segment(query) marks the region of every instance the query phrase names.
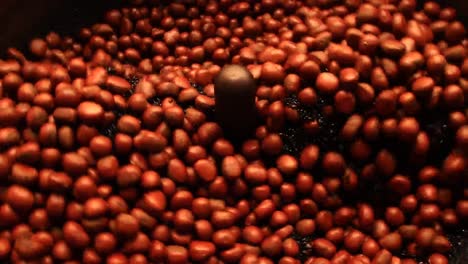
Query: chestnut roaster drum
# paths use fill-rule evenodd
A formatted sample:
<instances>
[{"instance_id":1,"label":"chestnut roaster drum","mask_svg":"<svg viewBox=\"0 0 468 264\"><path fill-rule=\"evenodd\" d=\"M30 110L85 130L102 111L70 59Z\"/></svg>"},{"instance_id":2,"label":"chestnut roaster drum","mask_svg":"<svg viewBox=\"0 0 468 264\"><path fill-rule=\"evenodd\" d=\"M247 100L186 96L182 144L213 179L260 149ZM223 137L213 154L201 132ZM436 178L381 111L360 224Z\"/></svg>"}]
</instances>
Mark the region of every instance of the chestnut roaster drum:
<instances>
[{"instance_id":1,"label":"chestnut roaster drum","mask_svg":"<svg viewBox=\"0 0 468 264\"><path fill-rule=\"evenodd\" d=\"M43 262L31 263L59 263L59 259L76 261L72 263L153 263L170 260L174 263L280 263L284 264L301 263L317 264L336 263L371 263L357 257L349 258L348 262L339 262L339 258L345 259L347 254L356 255L363 252L368 261L377 264L417 263L442 264L446 263L457 264L468 264L468 185L468 148L468 103L467 92L460 89L456 84L463 77L464 89L468 86L468 76L460 76L468 73L467 59L468 55L466 34L460 38L457 27L452 28L453 34L448 34L451 39L445 43L447 52L441 54L437 51L433 55L423 58L424 45L429 45L423 37L416 39L414 45L423 45L414 59L416 66L421 59L423 65L433 57L433 64L427 63L429 74L425 76L401 77L395 67L406 65L405 71L411 71L413 61L397 64L393 63L405 53L405 46L399 41L377 47L380 58L375 60L380 64L374 87L367 84L357 84L360 75L365 75L366 67L361 65L362 72L353 71L354 64L339 54L344 37L355 50L368 50L364 47L350 44L354 37L360 38L363 30L373 34L380 29L373 25L373 21L370 17L366 29L353 31L345 36L335 37L341 33L332 32L328 41L334 43L329 47L324 46L321 50L328 49L329 54L334 48L335 62L323 63L319 54L314 60L305 59L301 63L309 65L303 67L277 58L281 56L272 49L271 62L268 56L254 58L262 52L247 50L237 59L223 53L207 55L207 51L191 49L193 60L185 63L203 63L203 60L212 60L219 65L194 75L203 80L202 74L209 76L214 72L219 73L224 65L236 60L237 64L256 64L259 59L263 63L263 68L236 66L226 69L219 79L213 78L201 83L189 78L168 77L171 81L159 85L156 94L151 94L151 89L141 86L144 96L138 96L132 90L144 79L122 77L108 78L104 86L111 87L110 92L103 92L98 99L79 99L76 104L68 102L67 95L63 92L63 101L56 99L59 103L47 109L47 96L39 98L35 93L29 101L30 90L41 89L34 79L35 88L26 87L23 95L10 94L16 79L4 80L8 67L0 67L0 79L4 82L0 89L0 101L2 97L10 97L13 101L20 100L41 106L40 110L34 109L25 114L26 126L10 117L6 109L13 109L9 101L0 103L0 122L0 130L6 127L23 126L24 131L18 134L18 147L14 151L8 146L0 146L0 182L0 211L0 215L8 217L0 220L0 263L17 263L12 260L43 258ZM60 64L73 69L69 74L80 76L81 64L69 65L69 60L63 52L50 53L46 45L41 56L41 49L31 50L30 41L37 38L44 38L52 31L61 36L78 36L83 46L88 40L83 40L83 28L90 28L96 23L103 23L107 11L131 6L128 2L142 2L146 1L84 0L0 0L0 61L19 61L11 67L26 67L25 60L40 61L45 56ZM452 158L454 171L457 165L450 153L455 152L464 159L465 165L463 174L457 183L442 187L433 184L436 172L428 170L411 169L412 162L401 161L409 167L401 169L410 175L401 175L388 168L400 161L399 151L413 144L419 146L419 141L427 142L439 141L435 152L430 150L419 150L432 156L426 160L435 159L434 163L441 167L444 160ZM44 139L40 146L26 143L38 137L41 142L40 131L45 130L43 123L53 117L57 124L74 124L66 127L76 129L81 121L90 127L99 127L100 122L105 122L110 114L120 121L103 129L83 129L79 132L62 129L59 133L81 133L90 136L89 140L84 139L77 142L61 141L60 146L70 144L62 149ZM446 86L442 96L456 108L458 112L450 112L450 121L438 115L419 113L412 115L420 105L415 106L419 101L431 96L435 88L434 80L442 82ZM425 10L431 20L438 14L434 7L424 7L427 1L415 0L304 0L307 4L315 3L325 9L340 3L345 7L354 12L367 3L393 4L403 2L417 2L416 10ZM333 174L351 173L345 169L348 155L362 161L375 154L375 160L370 160L371 167L365 162L348 162L349 168L365 175L376 174L375 170L384 175L389 170L385 184L369 181L358 195L349 190L356 173L348 178L334 178ZM402 146L388 146L384 139L373 140L373 126L392 127L398 124L392 122L390 117L397 116L395 108L400 111L399 116L398 132L403 141ZM152 52L140 53L127 50L121 55L126 57L122 61L159 74ZM450 223L452 216L438 216L441 220L428 223L424 220L411 218L415 212L408 207L422 201L422 203L418 217L423 218L421 214L430 216L432 212L458 214L459 219L455 227L445 229L446 222ZM468 29L468 0L439 0L440 7L454 7L457 13L457 19ZM368 213L372 209L382 220L374 221L383 228L370 229L356 228L345 235L341 232L351 226L363 227L359 223ZM366 197L372 199L376 197L372 192L381 192L388 196L405 197L398 208L398 203L383 201L372 201L374 208L365 207L362 203L368 203ZM55 224L53 219L41 221L45 214L53 215L55 211L49 207L60 207L63 203L67 204L67 213L56 213L55 218L67 217L66 222ZM66 172L56 173L48 178L49 182L43 183L41 173L47 173L38 169L28 174L34 166L55 167ZM159 40L167 40L156 30L166 30L156 24L147 32L135 24L135 31L141 35L150 35ZM204 208L224 208L228 206L238 215L242 215L242 221L234 225L229 223L230 218L226 216L233 213L227 209L212 214ZM442 81L434 77L440 72L438 59L451 62L458 66L445 71L446 76ZM394 77L389 77L390 84L400 83L399 78L408 78L407 87L388 89L388 80L382 83L377 79L383 75L391 76L395 72ZM336 199L344 199L345 206L330 206L330 210L325 210L329 204L335 202L332 191L345 188L343 196ZM248 0L253 11L255 3L266 5L273 3L302 2L298 0L264 0L253 1ZM149 42L149 49L153 48L157 53L185 52L174 47L169 49ZM230 107L215 106L213 90L223 93L216 85L227 89L226 95L216 95L216 101L223 102ZM161 10L172 2L183 3L185 1L159 1L149 0L151 7L158 6ZM261 250L261 257L253 254L240 260L235 257L243 250L254 252ZM301 209L301 214L311 216L302 218L293 225L288 225L296 212ZM230 197L230 187L238 191L253 201L243 200L239 197ZM118 70L105 66L108 75L125 75L125 68ZM157 122L158 114L165 117L166 126L151 127L151 122ZM270 197L278 197L290 205L275 210L273 204L282 202ZM290 29L296 33L304 29L299 26L294 27L296 17L290 18ZM356 139L358 132L351 128L357 123L363 126L363 135ZM315 179L316 183L311 182L308 172L319 175L325 173L329 178L322 179L320 175ZM205 33L215 29L217 21L200 30ZM294 120L305 119L307 124L299 130ZM374 98L366 99L369 91L376 93L375 108L368 107L374 103ZM399 262L400 259L411 258L417 252L416 262ZM4 137L7 144L15 140L2 135L8 132L0 132L0 142ZM178 241L180 246L165 244L164 239ZM164 98L173 96L179 100L175 105ZM225 130L224 135L228 140L221 139L220 127L213 122L215 121ZM149 64L139 65L139 61L146 58L153 59ZM185 16L174 9L170 13L176 18ZM217 2L235 4L243 1L231 0L221 0ZM311 86L306 88L307 78L313 75L314 79ZM153 112L145 111L150 104L159 106ZM88 165L88 172L75 160L81 160ZM77 157L89 155L95 159L93 162ZM461 199L462 195L465 202L457 207L455 199ZM155 149L166 152L165 156L152 153ZM255 34L255 27L249 31L244 28L245 34ZM370 119L371 115L382 116L380 125L378 119ZM213 33L223 35L227 26ZM96 52L98 56L104 61L108 55ZM240 242L252 245L244 248L237 247ZM211 16L216 16L210 8L203 9ZM420 129L428 132L422 135L419 130L417 118L420 118ZM241 183L235 183L235 177L245 177ZM98 188L96 182L99 177L105 178ZM380 40L373 36L368 38L370 43ZM291 37L296 42L306 35L306 30L299 38ZM136 151L126 151L126 146L132 147L132 143ZM423 245L430 236L434 237L428 245ZM457 130L461 125L456 125L459 120L466 128ZM373 240L373 242L364 243L364 236ZM264 47L247 42L248 47ZM249 163L256 160L262 160L261 165ZM113 168L117 170L115 180L111 174ZM312 198L307 198L303 191L312 193ZM420 227L409 222L414 222L431 227ZM52 160L61 155L62 163ZM101 163L104 168L103 176L99 174ZM258 82L255 101L255 90L250 89ZM245 162L242 176L240 171L241 163ZM376 246L380 250L374 254L370 253ZM268 232L263 232L261 228L269 225ZM294 11L284 11L283 15L291 15ZM167 60L161 57L159 63L166 64ZM397 103L396 92L405 93L399 97ZM308 231L316 229L319 235L315 235ZM212 2L209 0L187 1L190 2ZM105 28L101 32L104 37L108 37ZM371 63L368 71L376 72ZM241 85L232 84L233 90L229 91L231 81ZM341 130L345 124L351 127L347 130ZM444 230L442 235L436 235L440 228ZM333 12L341 13L343 9L336 8ZM311 46L324 44L311 41ZM58 234L56 228L63 229L63 234ZM35 157L35 149L43 155ZM84 257L75 257L73 250ZM165 103L169 109L162 114ZM82 142L86 142L81 148L75 147ZM165 169L161 170L162 166L168 166L167 176ZM451 249L446 249L447 241L451 244ZM49 249L43 249L47 243L51 243ZM369 53L360 52L374 60ZM259 112L260 117L256 120L255 111ZM277 183L283 176L285 183ZM207 185L199 188L194 183ZM145 133L144 129L158 131ZM113 148L111 140L118 141ZM453 194L461 188L462 194ZM195 232L192 238L185 234ZM328 117L338 113L336 119ZM298 174L297 179L287 177ZM60 238L52 243L53 236ZM245 92L241 95L235 92L240 90ZM230 38L226 37L224 42L229 43ZM333 225L327 228L327 220ZM378 129L374 138L379 138ZM3 169L8 170L3 178ZM447 202L440 197L449 197ZM130 24L139 19L132 18ZM239 10L239 17L245 15ZM119 99L112 99L116 93ZM124 111L120 105L127 105ZM122 135L115 135L117 129ZM201 180L194 180L189 178L197 177ZM284 33L274 32L283 37ZM314 106L302 107L309 103ZM289 49L285 43L283 50ZM315 186L307 190L309 184ZM391 259L392 254L399 259ZM337 262L329 262L332 257ZM383 230L381 235L376 229ZM16 155L16 161L10 161ZM94 45L99 46L98 39ZM89 197L88 191L94 193ZM288 227L295 228L289 232ZM179 63L176 58L173 64ZM250 136L251 140L243 141ZM164 181L165 176L171 179ZM390 120L386 124L382 120ZM457 129L451 127L452 122ZM275 9L271 8L272 16ZM129 159L121 158L128 155ZM56 192L57 196L49 195ZM315 49L309 47L309 52ZM203 129L197 127L197 122ZM112 138L121 136L118 140ZM193 111L189 110L194 104ZM320 64L320 68L313 67ZM149 77L147 81L154 81Z\"/></svg>"}]
</instances>

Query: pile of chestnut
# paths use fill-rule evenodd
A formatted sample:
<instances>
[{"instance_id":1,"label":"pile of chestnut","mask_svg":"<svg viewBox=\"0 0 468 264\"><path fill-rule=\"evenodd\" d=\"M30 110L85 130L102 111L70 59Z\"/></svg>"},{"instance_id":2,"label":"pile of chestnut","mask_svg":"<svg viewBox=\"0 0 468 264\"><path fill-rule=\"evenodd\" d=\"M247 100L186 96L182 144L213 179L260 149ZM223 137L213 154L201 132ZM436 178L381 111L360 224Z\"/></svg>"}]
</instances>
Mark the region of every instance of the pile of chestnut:
<instances>
[{"instance_id":1,"label":"pile of chestnut","mask_svg":"<svg viewBox=\"0 0 468 264\"><path fill-rule=\"evenodd\" d=\"M8 57L0 61L0 263L133 264L158 263L327 264L447 264L453 246L446 234L465 228L468 221L468 42L464 25L456 20L456 10L429 0L417 8L417 0L283 0L240 1L230 0L188 0L178 1L130 0L125 7L107 11L102 22L82 29L73 38L52 33L32 40L27 51L9 48ZM214 117L215 95L213 80L227 63L245 66L258 84L255 103L259 121L251 136L240 142L230 140ZM305 140L293 151L286 151L290 127Z\"/></svg>"}]
</instances>

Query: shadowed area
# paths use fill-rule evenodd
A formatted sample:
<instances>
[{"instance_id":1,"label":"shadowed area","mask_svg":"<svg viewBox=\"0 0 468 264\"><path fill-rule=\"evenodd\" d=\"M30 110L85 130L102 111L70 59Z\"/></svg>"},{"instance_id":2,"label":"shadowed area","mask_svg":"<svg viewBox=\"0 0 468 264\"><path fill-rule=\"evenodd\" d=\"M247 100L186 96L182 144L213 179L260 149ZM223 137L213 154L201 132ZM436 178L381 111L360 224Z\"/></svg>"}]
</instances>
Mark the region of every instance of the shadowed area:
<instances>
[{"instance_id":1,"label":"shadowed area","mask_svg":"<svg viewBox=\"0 0 468 264\"><path fill-rule=\"evenodd\" d=\"M61 0L2 0L0 3L0 25L2 25L0 36L0 54L4 56L5 50L9 47L16 47L24 50L27 46L29 40L35 37L43 36L49 32L54 31L58 33L69 35L78 31L81 27L89 25L96 22L103 17L105 10L118 6L123 1L97 0L69 0L65 1Z\"/></svg>"}]
</instances>

